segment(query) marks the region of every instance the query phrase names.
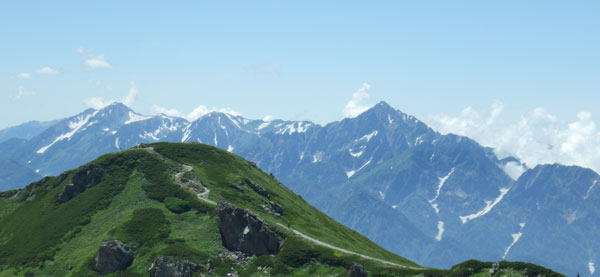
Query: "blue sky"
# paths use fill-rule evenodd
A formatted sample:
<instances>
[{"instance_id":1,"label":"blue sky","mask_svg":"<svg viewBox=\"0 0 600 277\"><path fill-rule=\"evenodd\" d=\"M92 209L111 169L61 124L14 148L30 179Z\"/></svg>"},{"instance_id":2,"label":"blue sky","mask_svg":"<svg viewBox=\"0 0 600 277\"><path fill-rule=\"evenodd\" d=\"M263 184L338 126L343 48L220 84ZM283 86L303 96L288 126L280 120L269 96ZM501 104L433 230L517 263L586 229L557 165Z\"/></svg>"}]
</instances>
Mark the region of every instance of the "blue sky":
<instances>
[{"instance_id":1,"label":"blue sky","mask_svg":"<svg viewBox=\"0 0 600 277\"><path fill-rule=\"evenodd\" d=\"M72 1L11 1L0 8L0 128L31 120L49 120L74 114L84 109L90 97L121 101L134 86L138 93L131 106L142 113L155 113L158 106L187 114L199 105L233 109L250 118L261 118L267 115L288 119L308 119L323 123L341 118L343 108L359 88L368 83L371 103L381 100L421 118L434 114L457 114L468 105L486 112L495 100L503 103L508 117L523 114L539 106L566 120L575 120L579 111L590 111L593 118L600 104L600 1L381 1L376 3L364 1L244 1L174 1L168 4L162 1L99 1L88 3Z\"/></svg>"}]
</instances>

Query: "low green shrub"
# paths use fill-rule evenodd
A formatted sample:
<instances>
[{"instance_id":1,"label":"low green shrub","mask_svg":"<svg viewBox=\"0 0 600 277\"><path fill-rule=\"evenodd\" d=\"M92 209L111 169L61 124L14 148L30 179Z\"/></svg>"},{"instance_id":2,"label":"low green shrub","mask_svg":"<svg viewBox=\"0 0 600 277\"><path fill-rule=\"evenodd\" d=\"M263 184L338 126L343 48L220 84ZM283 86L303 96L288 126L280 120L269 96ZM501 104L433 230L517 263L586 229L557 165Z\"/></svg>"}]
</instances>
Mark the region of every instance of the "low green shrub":
<instances>
[{"instance_id":1,"label":"low green shrub","mask_svg":"<svg viewBox=\"0 0 600 277\"><path fill-rule=\"evenodd\" d=\"M125 223L115 232L117 237L128 244L131 247L141 247L145 245L151 246L158 241L166 239L170 235L169 223L162 210L155 208L143 208L134 211L131 219Z\"/></svg>"}]
</instances>

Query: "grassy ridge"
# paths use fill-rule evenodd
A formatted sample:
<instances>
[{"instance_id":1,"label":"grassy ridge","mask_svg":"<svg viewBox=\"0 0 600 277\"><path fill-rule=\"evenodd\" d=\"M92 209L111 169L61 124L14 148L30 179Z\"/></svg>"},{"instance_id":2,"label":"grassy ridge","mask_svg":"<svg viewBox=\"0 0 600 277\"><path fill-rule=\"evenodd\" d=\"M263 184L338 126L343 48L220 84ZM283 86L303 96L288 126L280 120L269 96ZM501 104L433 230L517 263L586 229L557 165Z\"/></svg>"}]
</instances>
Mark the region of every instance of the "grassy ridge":
<instances>
[{"instance_id":1,"label":"grassy ridge","mask_svg":"<svg viewBox=\"0 0 600 277\"><path fill-rule=\"evenodd\" d=\"M431 269L410 270L389 266L315 245L292 234L283 228L279 228L284 242L279 255L254 257L239 266L228 259L220 259L218 255L223 249L215 207L201 201L193 194L174 183L173 175L180 170L181 164L192 165L193 169L184 178L196 179L209 189L211 200L226 201L236 206L249 209L272 223L287 225L313 237L345 249L402 264L416 266L412 262L388 252L357 233L343 226L321 213L253 164L219 149L201 144L172 144L160 143L150 145L156 152L136 149L105 155L92 163L101 167L106 174L100 183L60 205L56 200L59 194L81 168L67 172L59 177L49 177L20 191L0 194L0 239L0 276L98 276L94 269L94 259L101 241L118 239L126 243L135 253L134 263L124 271L111 275L116 276L147 276L148 267L158 257L163 256L205 264L211 259L213 266L212 272L201 271L196 274L222 276L235 271L244 276L345 276L352 263L360 263L374 276L447 276L454 272L458 274L482 272L489 264L470 263L455 268L451 271ZM247 184L248 180L259 185L267 191L268 198ZM268 210L275 205L283 208L283 215L278 217ZM514 272L529 272L529 266Z\"/></svg>"},{"instance_id":2,"label":"grassy ridge","mask_svg":"<svg viewBox=\"0 0 600 277\"><path fill-rule=\"evenodd\" d=\"M273 178L259 169L253 164L239 157L214 147L198 144L157 143L151 145L157 152L170 159L193 166L200 179L211 191L211 198L217 200L224 200L232 203L237 206L251 209L269 220L288 225L308 235L342 248L405 265L416 266L416 264L385 250L356 232L338 223L334 220L311 206L304 200L285 187ZM265 199L250 189L244 187L236 188L245 177L261 185L273 195L273 201L282 206L285 214L280 218L264 212L262 205L267 203Z\"/></svg>"}]
</instances>

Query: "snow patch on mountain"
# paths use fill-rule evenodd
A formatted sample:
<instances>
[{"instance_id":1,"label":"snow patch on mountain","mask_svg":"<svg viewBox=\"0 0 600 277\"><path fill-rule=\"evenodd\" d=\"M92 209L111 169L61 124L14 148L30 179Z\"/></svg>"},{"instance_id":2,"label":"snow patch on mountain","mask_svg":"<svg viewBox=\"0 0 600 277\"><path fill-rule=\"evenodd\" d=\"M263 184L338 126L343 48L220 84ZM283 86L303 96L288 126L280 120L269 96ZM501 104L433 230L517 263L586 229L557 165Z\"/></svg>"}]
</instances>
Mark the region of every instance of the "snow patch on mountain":
<instances>
[{"instance_id":1,"label":"snow patch on mountain","mask_svg":"<svg viewBox=\"0 0 600 277\"><path fill-rule=\"evenodd\" d=\"M225 113L226 116L237 128L242 129L241 124L238 120L238 118L235 118L233 117L229 114Z\"/></svg>"},{"instance_id":2,"label":"snow patch on mountain","mask_svg":"<svg viewBox=\"0 0 600 277\"><path fill-rule=\"evenodd\" d=\"M507 257L511 249L519 240L522 237L523 233L524 232L522 232L526 224L527 223L520 223L520 228L519 232L511 235L513 240L512 241L512 242L506 249L502 257L503 261Z\"/></svg>"},{"instance_id":3,"label":"snow patch on mountain","mask_svg":"<svg viewBox=\"0 0 600 277\"><path fill-rule=\"evenodd\" d=\"M350 170L352 171L348 171L346 172L347 178L350 178L356 174L356 171L354 170Z\"/></svg>"},{"instance_id":4,"label":"snow patch on mountain","mask_svg":"<svg viewBox=\"0 0 600 277\"><path fill-rule=\"evenodd\" d=\"M590 273L590 275L593 275L595 272L596 271L595 264L593 261L589 261L588 264L588 269Z\"/></svg>"},{"instance_id":5,"label":"snow patch on mountain","mask_svg":"<svg viewBox=\"0 0 600 277\"><path fill-rule=\"evenodd\" d=\"M463 224L482 216L490 212L497 204L501 202L504 197L510 190L510 188L501 188L500 190L500 194L497 198L492 201L485 201L486 205L482 210L476 213L466 216L460 216L460 219Z\"/></svg>"},{"instance_id":6,"label":"snow patch on mountain","mask_svg":"<svg viewBox=\"0 0 600 277\"><path fill-rule=\"evenodd\" d=\"M120 150L119 138L117 137L115 140L114 146L115 144L116 149Z\"/></svg>"},{"instance_id":7,"label":"snow patch on mountain","mask_svg":"<svg viewBox=\"0 0 600 277\"><path fill-rule=\"evenodd\" d=\"M596 186L600 180L600 179L595 179L597 180L594 180L586 192L586 195L584 196L584 200L587 200L589 197L592 191Z\"/></svg>"},{"instance_id":8,"label":"snow patch on mountain","mask_svg":"<svg viewBox=\"0 0 600 277\"><path fill-rule=\"evenodd\" d=\"M152 118L152 116L147 116L141 115L131 111L129 111L129 119L123 123L126 125L136 122L141 121L147 120Z\"/></svg>"},{"instance_id":9,"label":"snow patch on mountain","mask_svg":"<svg viewBox=\"0 0 600 277\"><path fill-rule=\"evenodd\" d=\"M231 146L233 145L228 145L227 151L229 152L233 152L235 148L236 147Z\"/></svg>"},{"instance_id":10,"label":"snow patch on mountain","mask_svg":"<svg viewBox=\"0 0 600 277\"><path fill-rule=\"evenodd\" d=\"M53 142L43 147L36 151L37 154L43 154L51 147L56 143L65 139L70 140L74 134L75 134L83 127L88 123L90 119L96 115L98 111L96 111L90 114L78 116L76 121L72 121L68 123L68 127L72 130L68 132L59 136L53 140Z\"/></svg>"},{"instance_id":11,"label":"snow patch on mountain","mask_svg":"<svg viewBox=\"0 0 600 277\"><path fill-rule=\"evenodd\" d=\"M452 168L448 174L442 177L439 177L438 179L439 181L436 189L436 193L434 198L430 200L429 199L429 203L432 203L436 201L440 195L441 191L441 190L446 182L453 173L454 173L455 169L456 168Z\"/></svg>"},{"instance_id":12,"label":"snow patch on mountain","mask_svg":"<svg viewBox=\"0 0 600 277\"><path fill-rule=\"evenodd\" d=\"M423 141L423 136L418 136L420 137L416 138L415 143L414 145L418 145L422 143Z\"/></svg>"},{"instance_id":13,"label":"snow patch on mountain","mask_svg":"<svg viewBox=\"0 0 600 277\"><path fill-rule=\"evenodd\" d=\"M261 123L258 127L257 130L261 130L267 127L272 123L270 122L265 122Z\"/></svg>"},{"instance_id":14,"label":"snow patch on mountain","mask_svg":"<svg viewBox=\"0 0 600 277\"><path fill-rule=\"evenodd\" d=\"M314 159L312 159L312 163L318 163L322 161L323 157L323 152L319 152L315 154L311 157Z\"/></svg>"},{"instance_id":15,"label":"snow patch on mountain","mask_svg":"<svg viewBox=\"0 0 600 277\"><path fill-rule=\"evenodd\" d=\"M349 149L348 151L351 156L357 158L363 155L364 151L357 152L353 152L352 149Z\"/></svg>"},{"instance_id":16,"label":"snow patch on mountain","mask_svg":"<svg viewBox=\"0 0 600 277\"><path fill-rule=\"evenodd\" d=\"M378 131L376 130L375 130L370 133L365 135L359 139L356 140L356 142L364 141L368 142L374 137L378 135Z\"/></svg>"},{"instance_id":17,"label":"snow patch on mountain","mask_svg":"<svg viewBox=\"0 0 600 277\"><path fill-rule=\"evenodd\" d=\"M444 222L439 220L437 224L438 232L435 237L435 238L437 241L441 241L443 236L444 230L445 232L444 226Z\"/></svg>"},{"instance_id":18,"label":"snow patch on mountain","mask_svg":"<svg viewBox=\"0 0 600 277\"><path fill-rule=\"evenodd\" d=\"M183 131L183 135L181 141L182 142L187 142L189 139L191 135L191 131L190 126L192 125L188 125L188 127L187 125Z\"/></svg>"},{"instance_id":19,"label":"snow patch on mountain","mask_svg":"<svg viewBox=\"0 0 600 277\"><path fill-rule=\"evenodd\" d=\"M285 126L285 127L280 129L275 133L281 135L285 134L292 135L295 133L304 133L313 125L312 123L302 122L295 122Z\"/></svg>"},{"instance_id":20,"label":"snow patch on mountain","mask_svg":"<svg viewBox=\"0 0 600 277\"><path fill-rule=\"evenodd\" d=\"M372 159L373 158L371 158L359 168L355 170L348 171L346 172L347 178L350 178L367 166L371 163Z\"/></svg>"},{"instance_id":21,"label":"snow patch on mountain","mask_svg":"<svg viewBox=\"0 0 600 277\"><path fill-rule=\"evenodd\" d=\"M144 131L144 133L138 136L142 139L150 139L156 141L160 140L159 139L153 132Z\"/></svg>"}]
</instances>

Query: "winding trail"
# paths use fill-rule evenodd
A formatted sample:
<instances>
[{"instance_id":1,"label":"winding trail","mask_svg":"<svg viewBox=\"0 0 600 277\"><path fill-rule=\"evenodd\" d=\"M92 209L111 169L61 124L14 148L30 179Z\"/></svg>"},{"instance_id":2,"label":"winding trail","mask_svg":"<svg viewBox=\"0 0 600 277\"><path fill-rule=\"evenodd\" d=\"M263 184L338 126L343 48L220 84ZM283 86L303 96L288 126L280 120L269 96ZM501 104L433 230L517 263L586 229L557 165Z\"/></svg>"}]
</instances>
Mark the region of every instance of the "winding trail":
<instances>
[{"instance_id":1,"label":"winding trail","mask_svg":"<svg viewBox=\"0 0 600 277\"><path fill-rule=\"evenodd\" d=\"M193 170L193 167L188 165L182 164L182 170L178 172L174 175L175 182L179 185L185 188L189 189L194 192L199 199L214 205L218 204L214 201L213 201L208 198L210 191L207 187L202 185L199 181L195 180L190 180L187 182L183 182L182 179L183 175ZM201 187L204 191L199 191L196 187Z\"/></svg>"},{"instance_id":2,"label":"winding trail","mask_svg":"<svg viewBox=\"0 0 600 277\"><path fill-rule=\"evenodd\" d=\"M341 252L352 255L358 256L362 258L378 262L384 264L404 268L410 269L421 270L425 268L413 267L399 264L387 261L382 259L376 258L345 249L338 247L332 245L309 236L295 229L286 226L280 223L276 223L277 225L290 231L296 235L301 237L315 244L319 245Z\"/></svg>"},{"instance_id":3,"label":"winding trail","mask_svg":"<svg viewBox=\"0 0 600 277\"><path fill-rule=\"evenodd\" d=\"M338 247L314 238L303 233L297 230L280 223L276 223L278 226L287 230L298 236L315 244L335 250L344 253L356 256L383 264L402 268L418 270L423 270L424 268L408 266L388 261L378 258L376 258ZM207 187L203 186L198 180L190 180L187 182L183 182L182 179L184 174L193 170L192 166L181 164L181 170L173 175L176 183L181 186L192 190L200 200L204 201L213 205L217 205L216 202L208 198L210 191ZM141 149L157 155L163 159L168 160L151 147L145 147ZM196 186L202 187L205 191L200 192L192 186L189 185L190 183Z\"/></svg>"}]
</instances>

